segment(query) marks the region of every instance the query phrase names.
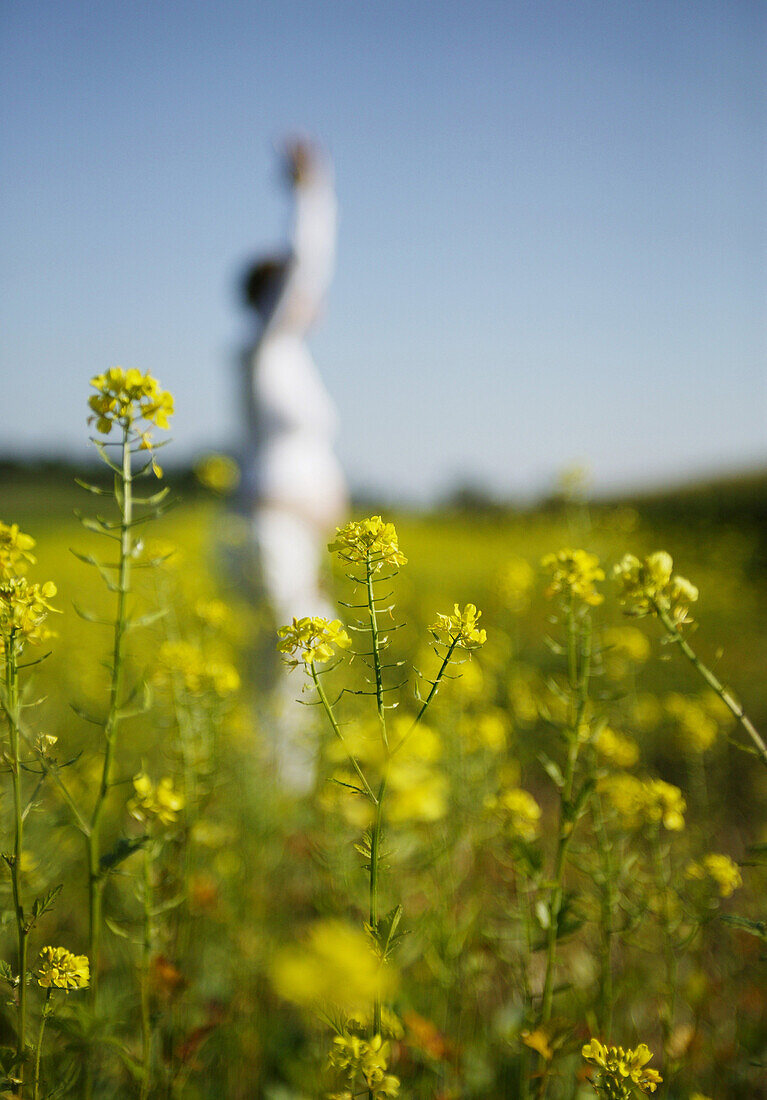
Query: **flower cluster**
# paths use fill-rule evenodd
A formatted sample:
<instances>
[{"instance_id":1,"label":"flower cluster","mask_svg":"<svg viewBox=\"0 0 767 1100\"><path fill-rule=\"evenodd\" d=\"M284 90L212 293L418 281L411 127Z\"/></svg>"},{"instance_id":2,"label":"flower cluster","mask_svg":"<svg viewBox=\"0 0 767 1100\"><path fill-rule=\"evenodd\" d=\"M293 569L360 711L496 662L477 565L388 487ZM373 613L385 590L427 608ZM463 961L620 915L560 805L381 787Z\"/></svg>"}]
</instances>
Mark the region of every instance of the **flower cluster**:
<instances>
[{"instance_id":1,"label":"flower cluster","mask_svg":"<svg viewBox=\"0 0 767 1100\"><path fill-rule=\"evenodd\" d=\"M347 649L351 644L351 640L338 619L331 621L321 617L305 617L298 619L294 618L292 624L283 626L277 631L280 638L277 649L285 655L284 659L292 669L303 663L308 667L331 660L335 654L336 649Z\"/></svg>"},{"instance_id":2,"label":"flower cluster","mask_svg":"<svg viewBox=\"0 0 767 1100\"><path fill-rule=\"evenodd\" d=\"M635 1050L603 1045L599 1040L592 1038L582 1049L582 1055L585 1060L599 1069L591 1081L597 1095L608 1100L631 1100L636 1094L637 1087L641 1092L655 1092L662 1079L657 1070L645 1068L653 1056L646 1044L640 1044Z\"/></svg>"},{"instance_id":3,"label":"flower cluster","mask_svg":"<svg viewBox=\"0 0 767 1100\"><path fill-rule=\"evenodd\" d=\"M54 611L49 602L56 594L57 589L53 582L46 582L42 584L33 584L23 577L10 577L6 579L0 579L0 648L4 650L12 640L18 648L26 643L39 644L52 634L44 624L49 612Z\"/></svg>"},{"instance_id":4,"label":"flower cluster","mask_svg":"<svg viewBox=\"0 0 767 1100\"><path fill-rule=\"evenodd\" d=\"M189 695L199 695L206 691L212 691L220 698L225 698L237 692L240 686L240 678L236 668L228 662L212 660L198 647L191 643L181 640L175 641L167 640L161 644L157 656L157 664L153 679L157 684L164 687L172 686L178 680Z\"/></svg>"},{"instance_id":5,"label":"flower cluster","mask_svg":"<svg viewBox=\"0 0 767 1100\"><path fill-rule=\"evenodd\" d=\"M38 984L44 988L58 988L66 990L87 988L90 979L89 960L85 955L77 956L62 947L45 946L40 952L37 976Z\"/></svg>"},{"instance_id":6,"label":"flower cluster","mask_svg":"<svg viewBox=\"0 0 767 1100\"><path fill-rule=\"evenodd\" d=\"M156 822L163 826L171 825L176 821L178 813L184 808L184 799L182 794L174 789L172 778L164 777L155 785L147 774L143 771L134 777L133 782L135 794L128 804L128 810L132 816L146 826Z\"/></svg>"},{"instance_id":7,"label":"flower cluster","mask_svg":"<svg viewBox=\"0 0 767 1100\"><path fill-rule=\"evenodd\" d=\"M110 434L113 424L118 424L126 430L130 429L135 423L142 420L163 429L169 428L169 418L174 412L173 398L170 393L161 389L158 381L149 374L142 375L139 370L114 367L91 379L91 384L98 392L89 398L89 406L94 414L89 419L89 424L95 421L97 430L103 434ZM147 449L151 446L149 432L141 431L142 445Z\"/></svg>"},{"instance_id":8,"label":"flower cluster","mask_svg":"<svg viewBox=\"0 0 767 1100\"><path fill-rule=\"evenodd\" d=\"M531 794L522 788L510 788L495 796L488 796L485 801L486 808L496 813L503 821L511 836L527 842L533 842L538 834L541 816L541 808Z\"/></svg>"},{"instance_id":9,"label":"flower cluster","mask_svg":"<svg viewBox=\"0 0 767 1100\"><path fill-rule=\"evenodd\" d=\"M662 823L668 831L681 831L684 827L685 801L679 788L662 780L657 779L643 780L624 772L605 777L599 781L598 788L606 797L627 828L635 828Z\"/></svg>"},{"instance_id":10,"label":"flower cluster","mask_svg":"<svg viewBox=\"0 0 767 1100\"><path fill-rule=\"evenodd\" d=\"M655 551L642 562L632 554L626 554L613 570L613 575L621 587L621 599L630 615L641 617L662 612L670 614L675 624L680 625L689 621L689 604L698 600L698 589L687 579L673 572L673 559L666 551Z\"/></svg>"},{"instance_id":11,"label":"flower cluster","mask_svg":"<svg viewBox=\"0 0 767 1100\"><path fill-rule=\"evenodd\" d=\"M739 867L728 855L719 853L709 853L699 862L691 862L686 869L687 878L703 881L709 879L717 889L721 897L730 897L734 890L742 886L742 877Z\"/></svg>"},{"instance_id":12,"label":"flower cluster","mask_svg":"<svg viewBox=\"0 0 767 1100\"><path fill-rule=\"evenodd\" d=\"M605 580L605 575L595 555L583 550L562 549L558 552L546 555L541 562L543 568L552 575L552 579L545 595L550 598L559 593L568 599L577 599L590 606L596 606L603 602L604 596L595 589L596 582Z\"/></svg>"},{"instance_id":13,"label":"flower cluster","mask_svg":"<svg viewBox=\"0 0 767 1100\"><path fill-rule=\"evenodd\" d=\"M631 768L636 764L639 758L639 747L633 739L615 731L610 726L604 726L594 738L594 745L599 755L606 761L620 768Z\"/></svg>"},{"instance_id":14,"label":"flower cluster","mask_svg":"<svg viewBox=\"0 0 767 1100\"><path fill-rule=\"evenodd\" d=\"M305 942L285 947L275 953L270 969L272 983L278 995L290 1002L311 1009L331 1005L347 1013L364 1013L375 997L383 997L392 992L396 980L390 968L382 966L373 950L370 939L361 931L338 920L328 919L316 923L310 930Z\"/></svg>"},{"instance_id":15,"label":"flower cluster","mask_svg":"<svg viewBox=\"0 0 767 1100\"><path fill-rule=\"evenodd\" d=\"M349 1087L348 1091L331 1095L330 1100L336 1100L357 1094L357 1087L360 1083L375 1097L394 1097L398 1096L400 1083L397 1077L387 1073L390 1050L389 1044L379 1034L367 1040L351 1034L342 1034L335 1037L328 1059L331 1068L343 1074Z\"/></svg>"},{"instance_id":16,"label":"flower cluster","mask_svg":"<svg viewBox=\"0 0 767 1100\"><path fill-rule=\"evenodd\" d=\"M0 577L17 575L22 572L27 564L36 564L36 557L30 552L35 545L35 540L30 536L20 531L17 524L6 525L0 521Z\"/></svg>"},{"instance_id":17,"label":"flower cluster","mask_svg":"<svg viewBox=\"0 0 767 1100\"><path fill-rule=\"evenodd\" d=\"M702 701L689 698L677 692L672 692L667 695L664 701L665 712L678 723L678 736L684 747L689 751L702 753L709 749L715 741L719 730L718 723Z\"/></svg>"},{"instance_id":18,"label":"flower cluster","mask_svg":"<svg viewBox=\"0 0 767 1100\"><path fill-rule=\"evenodd\" d=\"M523 610L528 606L530 593L535 583L535 573L528 561L523 558L515 557L507 561L500 570L496 583L498 594L504 606L511 611L516 612Z\"/></svg>"},{"instance_id":19,"label":"flower cluster","mask_svg":"<svg viewBox=\"0 0 767 1100\"><path fill-rule=\"evenodd\" d=\"M468 603L461 612L458 604L454 604L454 610L452 614L438 614L437 621L429 629L438 641L448 646L471 650L481 647L487 640L486 630L478 628L477 624L482 612L478 611L474 604Z\"/></svg>"},{"instance_id":20,"label":"flower cluster","mask_svg":"<svg viewBox=\"0 0 767 1100\"><path fill-rule=\"evenodd\" d=\"M223 496L232 493L239 485L241 478L241 473L238 463L230 456L223 454L210 454L201 459L194 468L195 475L200 483L211 491Z\"/></svg>"},{"instance_id":21,"label":"flower cluster","mask_svg":"<svg viewBox=\"0 0 767 1100\"><path fill-rule=\"evenodd\" d=\"M361 521L352 521L342 527L337 528L335 540L328 545L329 552L338 553L343 560L353 564L362 563L370 566L373 571L379 571L385 563L395 567L406 564L407 560L399 549L397 533L394 524L383 521L380 514Z\"/></svg>"}]
</instances>

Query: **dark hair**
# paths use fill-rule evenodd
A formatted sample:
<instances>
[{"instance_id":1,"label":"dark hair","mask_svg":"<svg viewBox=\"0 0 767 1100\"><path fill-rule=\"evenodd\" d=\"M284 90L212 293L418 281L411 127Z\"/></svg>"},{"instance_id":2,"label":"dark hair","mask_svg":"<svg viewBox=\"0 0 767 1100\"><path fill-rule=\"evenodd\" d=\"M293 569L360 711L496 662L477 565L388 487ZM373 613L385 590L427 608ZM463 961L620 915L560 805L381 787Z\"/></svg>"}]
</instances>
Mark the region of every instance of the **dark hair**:
<instances>
[{"instance_id":1,"label":"dark hair","mask_svg":"<svg viewBox=\"0 0 767 1100\"><path fill-rule=\"evenodd\" d=\"M278 293L287 270L288 262L285 257L271 257L257 262L246 271L242 283L242 291L245 304L262 313L266 311Z\"/></svg>"}]
</instances>

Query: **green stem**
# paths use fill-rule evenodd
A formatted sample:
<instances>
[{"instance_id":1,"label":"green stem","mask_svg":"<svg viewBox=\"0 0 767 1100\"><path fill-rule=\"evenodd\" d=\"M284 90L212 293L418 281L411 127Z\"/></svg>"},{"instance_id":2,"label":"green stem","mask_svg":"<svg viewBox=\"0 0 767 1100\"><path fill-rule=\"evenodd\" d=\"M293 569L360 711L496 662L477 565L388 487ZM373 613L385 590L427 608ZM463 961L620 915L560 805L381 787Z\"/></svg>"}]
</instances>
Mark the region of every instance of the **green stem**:
<instances>
[{"instance_id":1,"label":"green stem","mask_svg":"<svg viewBox=\"0 0 767 1100\"><path fill-rule=\"evenodd\" d=\"M379 787L375 805L375 818L371 836L369 882L369 923L374 935L378 933L379 915L380 851L383 821L383 801L386 789L390 754L386 726L383 677L380 656L380 646L373 586L373 571L369 552L366 563L366 584L376 691L377 708L386 760L383 776ZM374 996L371 1037L381 1034L382 1008L380 994ZM373 1100L373 1092L369 1089L368 1100Z\"/></svg>"},{"instance_id":2,"label":"green stem","mask_svg":"<svg viewBox=\"0 0 767 1100\"><path fill-rule=\"evenodd\" d=\"M357 760L349 749L329 701L319 678L314 662L310 662L308 668L311 677L324 710L334 732L346 751L350 761L363 787L364 791L375 805L377 800Z\"/></svg>"},{"instance_id":3,"label":"green stem","mask_svg":"<svg viewBox=\"0 0 767 1100\"><path fill-rule=\"evenodd\" d=\"M149 1095L151 1084L152 1042L152 1029L149 981L150 977L152 942L152 859L151 842L145 846L143 856L143 878L142 882L143 904L143 934L141 976L141 991L142 1057L142 1071L140 1091L140 1100L145 1100Z\"/></svg>"},{"instance_id":4,"label":"green stem","mask_svg":"<svg viewBox=\"0 0 767 1100\"><path fill-rule=\"evenodd\" d=\"M10 863L10 872L17 936L18 963L19 967L17 1011L17 1020L18 1096L23 1095L23 1063L26 1052L25 1036L26 1022L27 990L26 976L27 972L28 929L25 922L21 891L21 865L23 850L23 826L24 820L20 758L18 679L17 655L15 633L11 631L6 642L6 690L9 712L12 717L10 723L10 768L12 781L14 810L14 840L13 853Z\"/></svg>"},{"instance_id":5,"label":"green stem","mask_svg":"<svg viewBox=\"0 0 767 1100\"><path fill-rule=\"evenodd\" d=\"M86 839L89 877L89 954L91 965L90 1003L94 1014L98 1009L104 877L100 864L101 854L101 826L106 800L111 786L122 685L123 661L123 645L126 628L126 601L130 586L130 564L132 549L131 529L132 517L132 474L129 429L123 426L122 457L122 468L119 475L121 490L118 496L121 507L120 552L109 707L105 728L105 751L100 783Z\"/></svg>"},{"instance_id":6,"label":"green stem","mask_svg":"<svg viewBox=\"0 0 767 1100\"><path fill-rule=\"evenodd\" d=\"M371 836L371 849L369 887L369 922L372 929L377 930L379 917L379 898L378 894L380 867L380 851L382 831L382 805L388 777L384 776L379 787L376 804L374 823ZM374 1000L372 1030L372 1037L381 1033L381 999L377 995Z\"/></svg>"},{"instance_id":7,"label":"green stem","mask_svg":"<svg viewBox=\"0 0 767 1100\"><path fill-rule=\"evenodd\" d=\"M659 617L670 639L679 646L682 652L698 672L711 689L715 692L748 734L762 763L767 765L767 745L764 740L733 695L727 690L714 674L699 658L682 634L668 612L655 601L650 600L651 604Z\"/></svg>"},{"instance_id":8,"label":"green stem","mask_svg":"<svg viewBox=\"0 0 767 1100\"><path fill-rule=\"evenodd\" d=\"M35 1055L34 1072L34 1081L33 1100L39 1100L40 1066L41 1054L45 1027L49 1013L49 1004L52 993L52 987L47 987L45 1001L42 1009Z\"/></svg>"},{"instance_id":9,"label":"green stem","mask_svg":"<svg viewBox=\"0 0 767 1100\"><path fill-rule=\"evenodd\" d=\"M388 750L384 696L383 678L380 658L379 635L373 587L373 571L369 551L366 562L366 586L370 625L376 691L377 709L384 746Z\"/></svg>"},{"instance_id":10,"label":"green stem","mask_svg":"<svg viewBox=\"0 0 767 1100\"><path fill-rule=\"evenodd\" d=\"M665 1066L662 1096L667 1097L671 1081L670 1048L676 1009L676 994L678 965L673 939L672 918L669 895L670 889L670 874L664 863L660 844L659 825L655 825L652 831L651 844L657 891L662 893L662 908L661 912L664 958L666 975L665 1006L659 1015L661 1025Z\"/></svg>"},{"instance_id":11,"label":"green stem","mask_svg":"<svg viewBox=\"0 0 767 1100\"><path fill-rule=\"evenodd\" d=\"M450 640L448 649L435 679L432 683L430 690L410 728L391 751L391 756L400 750L422 719L427 709L437 692L459 640L459 636Z\"/></svg>"},{"instance_id":12,"label":"green stem","mask_svg":"<svg viewBox=\"0 0 767 1100\"><path fill-rule=\"evenodd\" d=\"M611 1037L614 1002L614 991L612 957L613 917L615 898L611 852L611 844L607 834L601 800L597 793L594 803L595 807L594 822L603 880L600 893L600 927L601 949L598 1018L601 1034L608 1043Z\"/></svg>"},{"instance_id":13,"label":"green stem","mask_svg":"<svg viewBox=\"0 0 767 1100\"><path fill-rule=\"evenodd\" d=\"M572 602L567 607L568 629L568 667L572 700L572 717L568 740L568 750L564 783L561 795L559 829L553 876L553 883L549 908L549 924L547 932L546 965L540 1019L541 1025L551 1020L559 919L563 898L563 883L567 852L575 826L573 800L574 784L580 744L580 729L588 696L591 656L591 632L590 619L586 617L580 636L581 659L579 668L578 657L579 639ZM546 1074L542 1080L545 1087Z\"/></svg>"}]
</instances>

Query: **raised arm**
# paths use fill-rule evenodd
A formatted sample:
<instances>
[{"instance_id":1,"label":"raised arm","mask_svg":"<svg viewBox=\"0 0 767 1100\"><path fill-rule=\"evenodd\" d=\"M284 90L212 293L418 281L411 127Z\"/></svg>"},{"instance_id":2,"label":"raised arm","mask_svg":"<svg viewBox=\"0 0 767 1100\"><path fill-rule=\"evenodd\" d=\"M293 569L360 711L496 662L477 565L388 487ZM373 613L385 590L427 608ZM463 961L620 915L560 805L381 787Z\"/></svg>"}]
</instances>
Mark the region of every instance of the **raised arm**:
<instances>
[{"instance_id":1,"label":"raised arm","mask_svg":"<svg viewBox=\"0 0 767 1100\"><path fill-rule=\"evenodd\" d=\"M300 331L307 331L321 313L326 293L332 278L335 262L337 211L332 167L328 159L308 143L296 141L288 146L286 160L294 196L294 219L292 233L290 267L283 294L274 316L274 326Z\"/></svg>"}]
</instances>

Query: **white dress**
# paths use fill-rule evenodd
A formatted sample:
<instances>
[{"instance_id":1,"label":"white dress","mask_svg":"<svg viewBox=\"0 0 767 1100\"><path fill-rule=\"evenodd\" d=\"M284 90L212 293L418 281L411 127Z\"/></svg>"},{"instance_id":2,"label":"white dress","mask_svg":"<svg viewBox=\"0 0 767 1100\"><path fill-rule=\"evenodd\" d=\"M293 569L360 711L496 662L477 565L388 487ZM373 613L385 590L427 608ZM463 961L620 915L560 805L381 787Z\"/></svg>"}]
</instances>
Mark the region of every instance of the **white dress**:
<instances>
[{"instance_id":1,"label":"white dress","mask_svg":"<svg viewBox=\"0 0 767 1100\"><path fill-rule=\"evenodd\" d=\"M337 432L337 414L306 345L305 337L320 313L334 267L337 211L330 165L314 163L306 179L297 184L291 257L284 282L267 317L251 358L250 456L245 469L245 490L250 501L254 541L264 586L279 626L303 615L333 616L320 587L321 564L328 539L345 513L347 498L345 478L332 446Z\"/></svg>"}]
</instances>

